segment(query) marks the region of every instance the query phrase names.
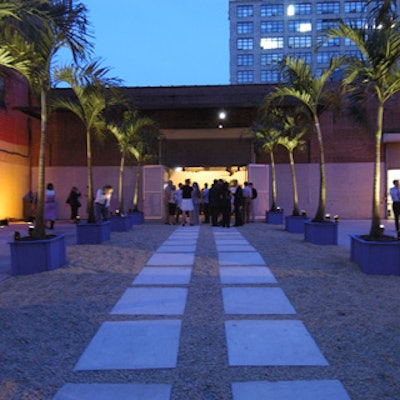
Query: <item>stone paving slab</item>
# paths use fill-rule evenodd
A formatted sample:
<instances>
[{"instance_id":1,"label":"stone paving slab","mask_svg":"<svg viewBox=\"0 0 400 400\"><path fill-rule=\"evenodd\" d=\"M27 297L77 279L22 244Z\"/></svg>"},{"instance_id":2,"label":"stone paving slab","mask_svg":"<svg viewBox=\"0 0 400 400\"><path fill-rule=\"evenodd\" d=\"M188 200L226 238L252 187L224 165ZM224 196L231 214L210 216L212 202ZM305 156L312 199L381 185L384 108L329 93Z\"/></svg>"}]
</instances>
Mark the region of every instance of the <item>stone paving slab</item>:
<instances>
[{"instance_id":1,"label":"stone paving slab","mask_svg":"<svg viewBox=\"0 0 400 400\"><path fill-rule=\"evenodd\" d=\"M164 400L169 400L172 388L172 385L162 384L103 384L96 383L92 384L67 384L62 387L55 396L53 400L70 400L74 399L78 400Z\"/></svg>"},{"instance_id":2,"label":"stone paving slab","mask_svg":"<svg viewBox=\"0 0 400 400\"><path fill-rule=\"evenodd\" d=\"M225 322L226 335L228 348L229 365L234 366L313 366L326 366L328 363L320 351L318 347L301 321L293 320L234 320Z\"/></svg>"},{"instance_id":3,"label":"stone paving slab","mask_svg":"<svg viewBox=\"0 0 400 400\"><path fill-rule=\"evenodd\" d=\"M185 254L181 253L165 253L157 252L152 255L146 264L147 265L161 266L164 265L175 266L179 265L186 266L192 266L194 263L194 258L195 258L194 254L189 253Z\"/></svg>"},{"instance_id":4,"label":"stone paving slab","mask_svg":"<svg viewBox=\"0 0 400 400\"><path fill-rule=\"evenodd\" d=\"M237 287L233 288L229 287L222 288L224 309L226 314L280 314L295 314L296 312L289 300L286 296L281 288L276 287L272 288L266 287Z\"/></svg>"},{"instance_id":5,"label":"stone paving slab","mask_svg":"<svg viewBox=\"0 0 400 400\"><path fill-rule=\"evenodd\" d=\"M233 400L251 400L249 399L260 400L264 399L267 400L351 400L340 381L334 380L313 380L309 381L293 381L265 382L261 381L257 382L241 382L232 384Z\"/></svg>"},{"instance_id":6,"label":"stone paving slab","mask_svg":"<svg viewBox=\"0 0 400 400\"><path fill-rule=\"evenodd\" d=\"M75 366L75 370L107 370L169 368L176 368L181 326L181 320L147 320L145 321L131 321L109 322L103 323L94 337Z\"/></svg>"},{"instance_id":7,"label":"stone paving slab","mask_svg":"<svg viewBox=\"0 0 400 400\"><path fill-rule=\"evenodd\" d=\"M218 260L220 265L242 265L240 266L249 265L265 265L264 261L260 254L256 252L218 252Z\"/></svg>"},{"instance_id":8,"label":"stone paving slab","mask_svg":"<svg viewBox=\"0 0 400 400\"><path fill-rule=\"evenodd\" d=\"M135 288L128 288L114 307L110 314L127 315L181 315L184 313L188 289L184 288L168 288L139 287Z\"/></svg>"},{"instance_id":9,"label":"stone paving slab","mask_svg":"<svg viewBox=\"0 0 400 400\"><path fill-rule=\"evenodd\" d=\"M192 267L144 267L140 272L131 285L185 285L190 283Z\"/></svg>"},{"instance_id":10,"label":"stone paving slab","mask_svg":"<svg viewBox=\"0 0 400 400\"><path fill-rule=\"evenodd\" d=\"M259 267L255 266L247 267L240 267L237 266L233 267L219 267L220 280L222 284L273 284L277 283L277 281L268 267L264 266Z\"/></svg>"},{"instance_id":11,"label":"stone paving slab","mask_svg":"<svg viewBox=\"0 0 400 400\"><path fill-rule=\"evenodd\" d=\"M157 249L157 252L172 253L194 253L196 250L196 245L189 245L177 244L169 243L161 246Z\"/></svg>"},{"instance_id":12,"label":"stone paving slab","mask_svg":"<svg viewBox=\"0 0 400 400\"><path fill-rule=\"evenodd\" d=\"M256 250L253 246L246 244L229 244L231 245L222 244L222 245L217 243L216 247L218 252L236 252L240 251L249 252L256 252Z\"/></svg>"},{"instance_id":13,"label":"stone paving slab","mask_svg":"<svg viewBox=\"0 0 400 400\"><path fill-rule=\"evenodd\" d=\"M250 245L250 244L247 240L242 238L237 238L239 239L215 239L215 242L217 246L224 245Z\"/></svg>"}]
</instances>

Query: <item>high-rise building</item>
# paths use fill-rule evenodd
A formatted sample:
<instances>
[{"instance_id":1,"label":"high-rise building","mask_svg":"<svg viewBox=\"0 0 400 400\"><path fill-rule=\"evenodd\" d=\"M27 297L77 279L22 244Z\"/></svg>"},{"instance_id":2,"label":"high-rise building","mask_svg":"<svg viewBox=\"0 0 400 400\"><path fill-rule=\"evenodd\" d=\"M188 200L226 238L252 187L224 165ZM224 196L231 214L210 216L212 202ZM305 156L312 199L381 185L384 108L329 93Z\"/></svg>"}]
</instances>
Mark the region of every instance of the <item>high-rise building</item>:
<instances>
[{"instance_id":1,"label":"high-rise building","mask_svg":"<svg viewBox=\"0 0 400 400\"><path fill-rule=\"evenodd\" d=\"M344 0L229 0L230 38L230 84L269 83L277 83L279 74L277 64L285 55L289 55L304 58L316 74L328 65L331 57L343 54L358 55L358 50L350 41L338 38L323 42L323 35L326 30L337 25L340 19L353 26L360 27L367 23L368 15L368 8L373 6L370 2L361 0L350 1ZM321 45L317 53L316 48Z\"/></svg>"}]
</instances>

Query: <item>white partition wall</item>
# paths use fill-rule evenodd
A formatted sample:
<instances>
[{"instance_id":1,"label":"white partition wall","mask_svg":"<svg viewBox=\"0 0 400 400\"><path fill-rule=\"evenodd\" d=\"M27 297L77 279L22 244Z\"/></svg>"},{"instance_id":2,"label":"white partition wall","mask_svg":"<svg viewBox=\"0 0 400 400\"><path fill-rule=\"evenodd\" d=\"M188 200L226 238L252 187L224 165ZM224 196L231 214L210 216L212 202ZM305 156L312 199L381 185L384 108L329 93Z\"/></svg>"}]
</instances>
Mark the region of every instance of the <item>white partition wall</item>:
<instances>
[{"instance_id":1,"label":"white partition wall","mask_svg":"<svg viewBox=\"0 0 400 400\"><path fill-rule=\"evenodd\" d=\"M259 220L261 219L265 219L265 213L269 208L270 186L269 170L269 166L264 164L250 164L247 166L248 174L248 181L253 183L254 188L256 188L258 194L257 198L253 201L253 205L255 212L255 218Z\"/></svg>"},{"instance_id":2,"label":"white partition wall","mask_svg":"<svg viewBox=\"0 0 400 400\"><path fill-rule=\"evenodd\" d=\"M164 188L163 188L165 177L165 167L161 165L147 165L143 167L143 210L146 220L161 220L164 215L163 192Z\"/></svg>"}]
</instances>

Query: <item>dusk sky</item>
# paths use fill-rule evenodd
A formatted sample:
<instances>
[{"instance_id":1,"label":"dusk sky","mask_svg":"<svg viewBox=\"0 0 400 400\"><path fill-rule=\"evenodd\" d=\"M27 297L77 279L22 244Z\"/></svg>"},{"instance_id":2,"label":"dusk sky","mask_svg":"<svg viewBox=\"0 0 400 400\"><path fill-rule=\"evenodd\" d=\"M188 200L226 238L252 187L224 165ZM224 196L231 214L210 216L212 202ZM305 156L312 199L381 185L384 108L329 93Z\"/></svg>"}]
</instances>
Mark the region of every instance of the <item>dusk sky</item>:
<instances>
[{"instance_id":1,"label":"dusk sky","mask_svg":"<svg viewBox=\"0 0 400 400\"><path fill-rule=\"evenodd\" d=\"M95 37L95 56L103 59L103 65L111 68L111 75L123 79L123 86L168 86L229 84L229 39L228 0L107 0L80 0L87 6L92 27Z\"/></svg>"}]
</instances>

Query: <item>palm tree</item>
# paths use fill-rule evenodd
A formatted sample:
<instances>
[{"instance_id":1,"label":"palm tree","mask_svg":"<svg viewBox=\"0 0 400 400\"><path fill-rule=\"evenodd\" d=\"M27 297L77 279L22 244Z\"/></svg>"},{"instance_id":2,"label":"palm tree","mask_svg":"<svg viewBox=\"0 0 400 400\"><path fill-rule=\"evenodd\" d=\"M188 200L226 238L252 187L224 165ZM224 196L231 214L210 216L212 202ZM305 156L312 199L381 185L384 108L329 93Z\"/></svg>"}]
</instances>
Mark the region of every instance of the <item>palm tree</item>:
<instances>
[{"instance_id":1,"label":"palm tree","mask_svg":"<svg viewBox=\"0 0 400 400\"><path fill-rule=\"evenodd\" d=\"M349 39L357 46L361 53L361 57L348 58L343 83L344 87L350 92L350 99L364 100L368 97L375 97L377 101L377 107L375 133L375 153L373 187L372 210L371 226L369 235L374 239L383 235L380 226L380 180L381 144L382 140L384 107L387 101L393 96L400 91L400 25L397 15L391 6L393 2L388 0L383 2L382 7L375 10L372 16L372 21L360 29L348 26L341 22L337 28L331 30L327 33L328 38L339 37Z\"/></svg>"},{"instance_id":2,"label":"palm tree","mask_svg":"<svg viewBox=\"0 0 400 400\"><path fill-rule=\"evenodd\" d=\"M2 48L7 50L11 56L17 59L27 56L28 68L26 75L32 88L40 97L41 119L41 128L39 154L38 179L38 191L34 238L42 238L46 236L44 220L45 158L45 151L47 130L48 108L48 94L51 87L52 75L52 63L55 55L62 48L69 48L75 61L83 60L91 46L88 40L86 12L86 7L80 3L74 5L59 1L37 0L28 3L34 5L33 12L29 14L29 19L13 20L13 31L7 31L6 41L2 43Z\"/></svg>"},{"instance_id":3,"label":"palm tree","mask_svg":"<svg viewBox=\"0 0 400 400\"><path fill-rule=\"evenodd\" d=\"M255 148L266 152L269 154L271 163L272 187L272 201L270 211L277 211L277 190L276 173L274 152L279 143L279 138L282 132L276 127L275 123L278 117L279 113L278 109L272 108L268 110L270 118L265 121L260 121L253 126L248 132L253 134L255 137Z\"/></svg>"},{"instance_id":4,"label":"palm tree","mask_svg":"<svg viewBox=\"0 0 400 400\"><path fill-rule=\"evenodd\" d=\"M147 153L149 147L144 145L145 141L150 143L153 136L151 132L157 132L156 123L151 119L147 117L141 117L137 110L128 110L123 113L121 121L114 123L108 125L108 129L112 132L118 141L121 155L120 165L119 184L118 194L119 204L119 211L124 214L123 197L123 176L126 154L133 154L138 162L133 201L133 205L134 209L137 209L138 203L138 199L140 172L140 163L144 161L143 154L145 150L148 158L151 154Z\"/></svg>"},{"instance_id":5,"label":"palm tree","mask_svg":"<svg viewBox=\"0 0 400 400\"><path fill-rule=\"evenodd\" d=\"M293 207L292 216L299 216L300 214L298 198L297 180L296 177L294 159L294 150L298 148L302 149L305 143L305 142L302 138L307 132L306 128L301 128L294 116L288 114L284 114L282 121L282 134L278 140L279 144L286 148L288 152L291 171L293 192Z\"/></svg>"},{"instance_id":6,"label":"palm tree","mask_svg":"<svg viewBox=\"0 0 400 400\"><path fill-rule=\"evenodd\" d=\"M54 108L63 108L73 113L82 121L85 126L86 140L88 186L88 218L87 223L96 223L94 207L93 178L92 171L92 138L93 134L101 135L105 130L107 126L105 115L106 108L110 104L108 97L112 85L119 83L119 80L112 78L108 78L109 69L105 67L101 67L98 61L94 61L83 67L73 66L57 69L54 74L57 80L67 83L71 88L74 94L74 98L60 98L55 100L53 104Z\"/></svg>"},{"instance_id":7,"label":"palm tree","mask_svg":"<svg viewBox=\"0 0 400 400\"><path fill-rule=\"evenodd\" d=\"M286 82L282 85L277 87L272 93L267 96L263 106L264 110L268 110L271 102L288 98L293 99L307 111L313 123L318 142L320 158L320 169L319 202L317 212L313 220L316 221L324 221L326 202L326 187L325 164L323 140L319 119L319 115L330 106L333 94L326 85L335 70L341 66L342 61L336 58L332 59L329 67L322 72L320 76L314 76L311 67L301 58L295 58L288 56L282 61L282 72Z\"/></svg>"}]
</instances>

